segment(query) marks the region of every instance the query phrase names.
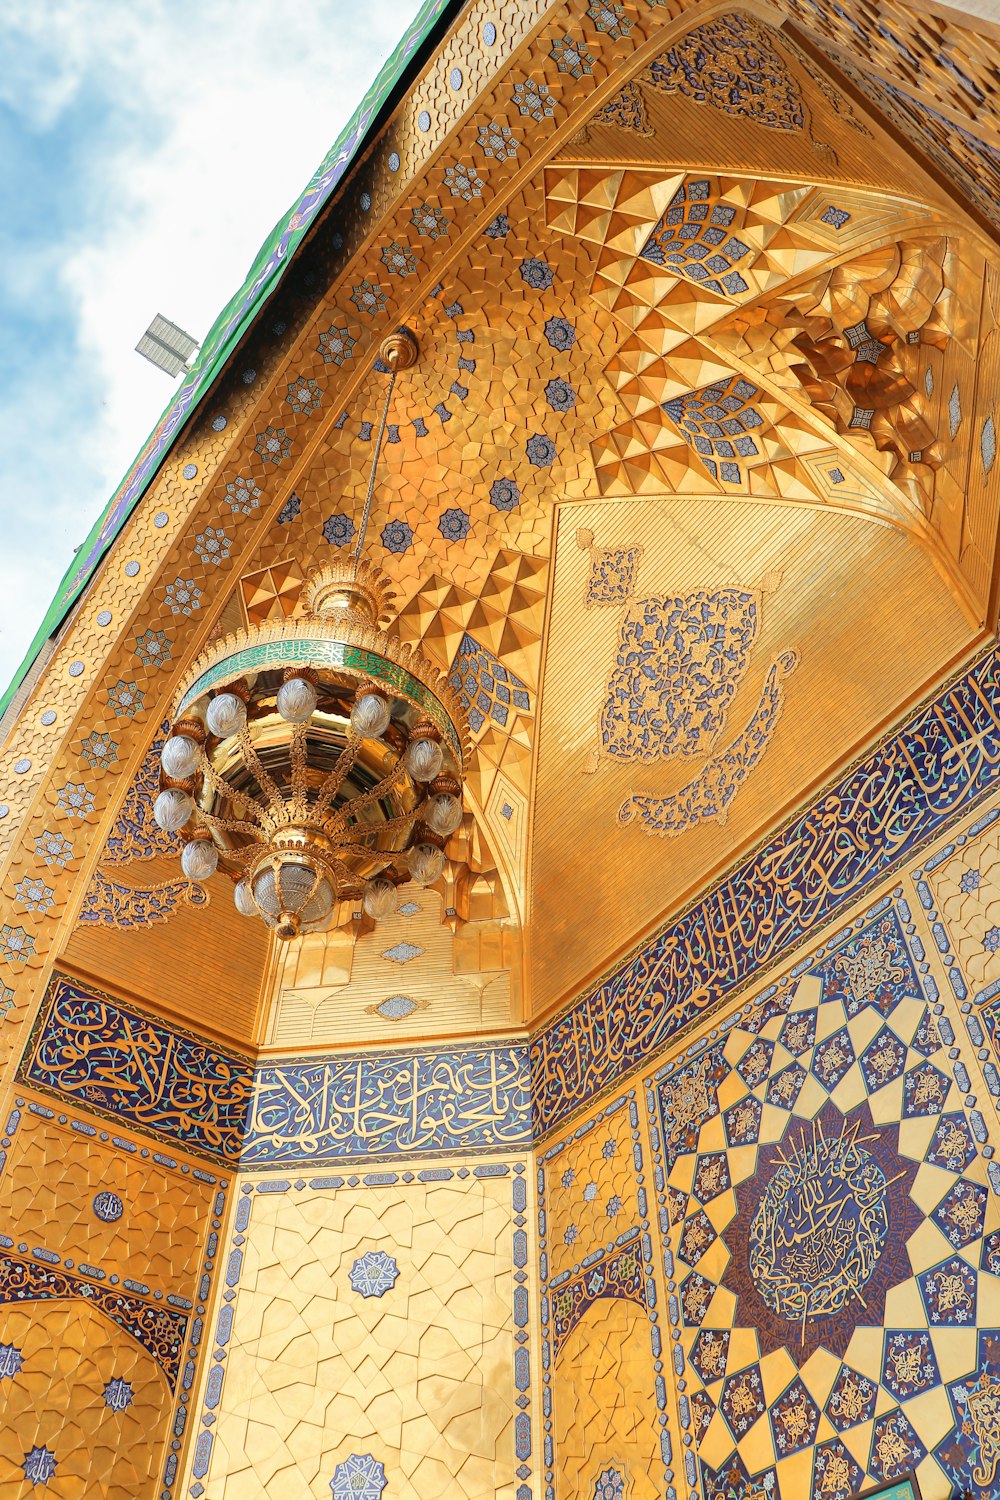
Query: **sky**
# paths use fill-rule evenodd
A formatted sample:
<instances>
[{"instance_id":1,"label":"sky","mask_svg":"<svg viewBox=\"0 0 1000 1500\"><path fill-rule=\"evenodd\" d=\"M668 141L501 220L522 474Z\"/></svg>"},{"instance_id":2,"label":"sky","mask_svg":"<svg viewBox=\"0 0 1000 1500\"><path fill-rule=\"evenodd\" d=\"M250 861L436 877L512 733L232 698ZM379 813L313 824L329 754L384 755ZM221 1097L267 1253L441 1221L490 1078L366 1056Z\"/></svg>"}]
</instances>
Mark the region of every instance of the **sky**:
<instances>
[{"instance_id":1,"label":"sky","mask_svg":"<svg viewBox=\"0 0 1000 1500\"><path fill-rule=\"evenodd\" d=\"M0 298L0 692L16 671L67 567L179 384L143 360L133 347L158 311L200 341L247 272L261 244L298 195L419 8L419 0L312 0L301 6L278 0L4 0L0 7Z\"/></svg>"}]
</instances>

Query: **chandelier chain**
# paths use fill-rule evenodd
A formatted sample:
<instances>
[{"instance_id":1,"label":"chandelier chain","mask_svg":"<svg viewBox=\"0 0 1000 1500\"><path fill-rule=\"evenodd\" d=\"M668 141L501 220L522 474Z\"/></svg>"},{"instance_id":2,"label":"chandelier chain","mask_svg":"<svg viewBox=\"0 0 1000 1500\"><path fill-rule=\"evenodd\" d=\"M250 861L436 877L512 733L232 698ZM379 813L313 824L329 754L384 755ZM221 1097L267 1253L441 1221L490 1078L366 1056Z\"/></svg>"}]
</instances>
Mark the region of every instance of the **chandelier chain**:
<instances>
[{"instance_id":1,"label":"chandelier chain","mask_svg":"<svg viewBox=\"0 0 1000 1500\"><path fill-rule=\"evenodd\" d=\"M373 500L377 467L382 449L393 390L397 374L397 366L394 361L390 370L390 376L370 470L368 487L356 544L354 552L355 567L359 564L365 540Z\"/></svg>"},{"instance_id":2,"label":"chandelier chain","mask_svg":"<svg viewBox=\"0 0 1000 1500\"><path fill-rule=\"evenodd\" d=\"M343 748L333 769L329 773L323 783L315 807L316 816L324 814L355 763L362 742L361 738L352 731Z\"/></svg>"}]
</instances>

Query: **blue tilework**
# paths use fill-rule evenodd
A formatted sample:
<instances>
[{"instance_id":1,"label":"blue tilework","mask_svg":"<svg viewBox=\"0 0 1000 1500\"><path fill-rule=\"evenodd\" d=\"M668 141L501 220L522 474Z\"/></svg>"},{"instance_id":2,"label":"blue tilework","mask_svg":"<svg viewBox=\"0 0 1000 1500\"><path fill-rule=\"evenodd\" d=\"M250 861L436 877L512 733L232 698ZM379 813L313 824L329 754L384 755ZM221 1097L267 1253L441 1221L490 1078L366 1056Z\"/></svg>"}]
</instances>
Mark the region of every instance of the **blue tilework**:
<instances>
[{"instance_id":1,"label":"blue tilework","mask_svg":"<svg viewBox=\"0 0 1000 1500\"><path fill-rule=\"evenodd\" d=\"M185 1315L108 1285L101 1285L50 1267L37 1264L0 1251L0 1305L50 1300L69 1301L81 1298L96 1307L146 1349L164 1373L171 1388L175 1387L190 1320Z\"/></svg>"},{"instance_id":2,"label":"blue tilework","mask_svg":"<svg viewBox=\"0 0 1000 1500\"><path fill-rule=\"evenodd\" d=\"M514 712L531 713L531 702L528 686L490 651L467 632L462 639L450 669L449 683L460 699L468 715L470 727L474 734L490 722L505 728Z\"/></svg>"},{"instance_id":3,"label":"blue tilework","mask_svg":"<svg viewBox=\"0 0 1000 1500\"><path fill-rule=\"evenodd\" d=\"M969 812L993 783L1000 735L1000 679L996 654L990 652L851 770L811 808L791 822L702 899L664 929L532 1041L532 1100L539 1132L547 1132L631 1068L639 1066L720 1001L738 992L906 861L955 818Z\"/></svg>"},{"instance_id":4,"label":"blue tilework","mask_svg":"<svg viewBox=\"0 0 1000 1500\"><path fill-rule=\"evenodd\" d=\"M523 1045L500 1045L475 1049L326 1057L261 1063L257 1069L242 1156L243 1165L275 1164L307 1160L313 1164L418 1152L475 1151L528 1145L530 1138L527 1050Z\"/></svg>"},{"instance_id":5,"label":"blue tilework","mask_svg":"<svg viewBox=\"0 0 1000 1500\"><path fill-rule=\"evenodd\" d=\"M165 1024L62 975L54 975L19 1070L21 1081L114 1120L223 1163L237 1162L249 1103L252 1066L248 1059L205 1042L178 1027Z\"/></svg>"}]
</instances>

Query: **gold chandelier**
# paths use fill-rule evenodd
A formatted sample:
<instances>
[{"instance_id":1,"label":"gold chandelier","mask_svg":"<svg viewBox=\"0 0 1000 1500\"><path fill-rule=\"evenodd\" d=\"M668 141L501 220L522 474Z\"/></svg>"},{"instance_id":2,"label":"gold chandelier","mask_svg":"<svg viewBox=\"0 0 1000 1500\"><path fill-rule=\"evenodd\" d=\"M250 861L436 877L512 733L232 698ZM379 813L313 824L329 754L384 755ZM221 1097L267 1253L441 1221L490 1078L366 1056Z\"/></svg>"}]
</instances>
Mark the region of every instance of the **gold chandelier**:
<instances>
[{"instance_id":1,"label":"gold chandelier","mask_svg":"<svg viewBox=\"0 0 1000 1500\"><path fill-rule=\"evenodd\" d=\"M155 821L185 839L180 863L190 881L206 881L220 866L234 879L237 910L260 918L283 940L333 926L341 903L358 904L376 921L397 909L399 886L409 880L431 885L443 873L445 844L462 822L462 775L469 748L465 713L445 674L393 632L393 590L384 574L361 558L396 371L414 364L418 348L407 332L385 339L379 354L391 374L356 547L350 559L316 569L303 584L300 616L249 628L214 644L196 661L181 684L170 736L163 747Z\"/></svg>"}]
</instances>

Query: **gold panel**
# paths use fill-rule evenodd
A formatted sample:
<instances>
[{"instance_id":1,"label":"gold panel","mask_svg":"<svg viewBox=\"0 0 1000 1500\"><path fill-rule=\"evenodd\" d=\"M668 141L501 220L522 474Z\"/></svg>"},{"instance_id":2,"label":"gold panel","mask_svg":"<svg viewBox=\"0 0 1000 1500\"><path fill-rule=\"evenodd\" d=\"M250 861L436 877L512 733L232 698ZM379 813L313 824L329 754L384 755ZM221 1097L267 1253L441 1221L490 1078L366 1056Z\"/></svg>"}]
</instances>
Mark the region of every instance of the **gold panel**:
<instances>
[{"instance_id":1,"label":"gold panel","mask_svg":"<svg viewBox=\"0 0 1000 1500\"><path fill-rule=\"evenodd\" d=\"M65 1500L81 1500L99 1494L102 1500L154 1500L168 1440L171 1399L166 1380L150 1354L100 1311L78 1299L0 1306L0 1344L16 1351L21 1365L16 1377L3 1379L3 1440L0 1444L0 1492L6 1496L47 1493ZM125 1410L108 1404L106 1391L117 1380L129 1387ZM25 1463L43 1477L31 1482L26 1476Z\"/></svg>"},{"instance_id":2,"label":"gold panel","mask_svg":"<svg viewBox=\"0 0 1000 1500\"><path fill-rule=\"evenodd\" d=\"M265 1034L266 1045L285 1048L325 1044L385 1044L412 1037L439 1037L509 1028L514 1022L511 1005L511 969L518 970L520 958L516 927L508 921L471 921L458 926L444 918L443 899L435 889L403 888L402 909L356 939L349 928L308 937L279 953L275 969L273 997Z\"/></svg>"},{"instance_id":3,"label":"gold panel","mask_svg":"<svg viewBox=\"0 0 1000 1500\"><path fill-rule=\"evenodd\" d=\"M290 1500L303 1494L326 1495L337 1465L355 1455L370 1455L384 1466L389 1492L406 1500L424 1500L431 1495L512 1500L515 1493L511 1214L510 1176L451 1181L322 1189L307 1181L254 1193L234 1311L233 1329L206 1487L219 1500ZM390 1257L394 1265L380 1294L363 1295L350 1284L355 1262L365 1255Z\"/></svg>"},{"instance_id":4,"label":"gold panel","mask_svg":"<svg viewBox=\"0 0 1000 1500\"><path fill-rule=\"evenodd\" d=\"M201 1251L216 1189L181 1170L153 1162L147 1146L124 1150L107 1141L109 1129L95 1130L93 1137L56 1119L38 1117L25 1108L0 1181L0 1215L8 1235L32 1248L39 1246L72 1262L95 1266L106 1276L116 1274L150 1284L156 1291L194 1298ZM114 1193L125 1207L122 1216L109 1222L95 1213L95 1200L102 1193Z\"/></svg>"},{"instance_id":5,"label":"gold panel","mask_svg":"<svg viewBox=\"0 0 1000 1500\"><path fill-rule=\"evenodd\" d=\"M952 595L925 556L899 532L846 516L719 500L710 503L665 496L656 501L561 507L537 765L528 935L530 1003L535 1016L584 983L626 932L638 932L689 897L858 749L878 722L926 688L943 658L958 655L969 641L969 630ZM753 591L766 583L744 678L714 743L706 737L695 746L687 730L661 742L619 736L625 756L601 755L600 717L613 696L620 631L648 605L653 623L667 618L669 602L695 593L720 598L723 590ZM753 719L770 669L781 660L792 663L781 680L784 700L769 737L754 749L746 782L726 804L716 782L704 775ZM642 556L605 603L586 608L588 590L596 589L592 552L579 546L580 529L592 533L599 548L621 554L641 544ZM695 785L690 806L704 816L666 842L642 822L653 815L635 798L666 799ZM691 696L683 709L698 714L698 657L685 664L680 646L671 661ZM627 673L619 671L617 693L626 692ZM889 700L886 665L892 663L892 704ZM614 912L613 930L600 916Z\"/></svg>"},{"instance_id":6,"label":"gold panel","mask_svg":"<svg viewBox=\"0 0 1000 1500\"><path fill-rule=\"evenodd\" d=\"M658 1449L658 1414L651 1394L653 1379L646 1313L625 1301L603 1300L593 1304L568 1337L562 1350L554 1384L554 1436L557 1459L556 1496L561 1500L593 1495L601 1473L612 1467L626 1482L625 1494L639 1500L653 1500L662 1493L658 1477L662 1466Z\"/></svg>"},{"instance_id":7,"label":"gold panel","mask_svg":"<svg viewBox=\"0 0 1000 1500\"><path fill-rule=\"evenodd\" d=\"M259 1001L269 953L269 936L261 924L251 924L235 910L230 882L219 876L209 884L209 904L200 908L181 902L167 924L121 930L81 923L76 926L60 960L63 967L96 978L100 983L195 1028L244 1047L256 1041ZM162 857L141 865L131 864L121 878L137 885L181 878L179 860Z\"/></svg>"}]
</instances>

